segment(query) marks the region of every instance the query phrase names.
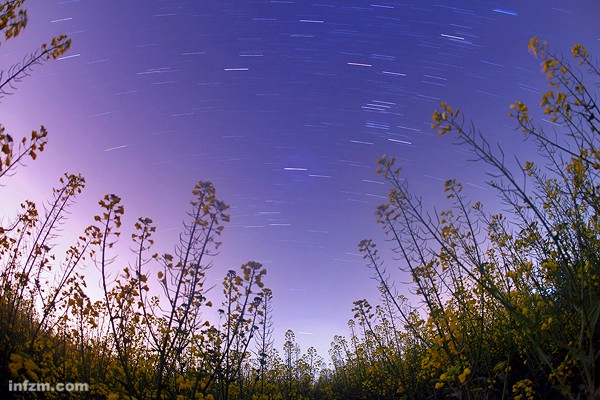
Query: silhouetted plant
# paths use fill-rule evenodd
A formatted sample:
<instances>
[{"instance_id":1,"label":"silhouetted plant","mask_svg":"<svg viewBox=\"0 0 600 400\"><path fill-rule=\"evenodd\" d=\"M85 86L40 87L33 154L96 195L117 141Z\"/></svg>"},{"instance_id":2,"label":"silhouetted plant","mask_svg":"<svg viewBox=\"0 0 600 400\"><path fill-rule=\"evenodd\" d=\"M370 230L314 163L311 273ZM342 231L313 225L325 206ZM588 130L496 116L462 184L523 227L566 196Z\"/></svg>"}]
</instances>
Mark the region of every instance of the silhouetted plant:
<instances>
[{"instance_id":1,"label":"silhouetted plant","mask_svg":"<svg viewBox=\"0 0 600 400\"><path fill-rule=\"evenodd\" d=\"M547 167L539 167L537 162L526 161L519 172L513 171L505 162L503 153L492 148L485 136L465 121L459 111L444 103L433 115L434 126L442 135L453 131L458 134L458 144L467 147L493 170L490 184L510 211L510 216L487 213L479 202L472 203L462 193L462 186L454 179L444 185L451 209L441 212L425 210L420 199L412 195L393 158L381 157L378 170L392 185L388 203L377 210L377 217L396 245L396 251L415 284L415 294L422 298L427 318L422 320L400 305L372 242L364 240L359 246L379 282L387 309L393 307L395 317L413 343L410 348L398 350L404 359L419 347L421 372L415 378L399 369L399 376L404 377L397 392L406 396L419 382L431 382L430 393L470 398L533 398L534 392L543 397L561 395L567 398L597 398L599 349L600 289L598 218L598 175L600 152L597 148L597 107L594 96L586 89L583 76L563 58L550 51L545 43L533 38L530 44L531 53L543 59L542 68L554 90L544 94L541 105L553 123L559 123L567 134L563 137L551 137L535 124L523 102L516 102L511 108L522 132L535 143ZM394 367L387 344L378 333L387 330L384 322L374 325L377 314L365 300L356 303L356 319L363 330L359 344L370 358L378 350L382 351L384 364ZM572 51L575 58L597 80L599 70L585 49L577 44Z\"/></svg>"}]
</instances>

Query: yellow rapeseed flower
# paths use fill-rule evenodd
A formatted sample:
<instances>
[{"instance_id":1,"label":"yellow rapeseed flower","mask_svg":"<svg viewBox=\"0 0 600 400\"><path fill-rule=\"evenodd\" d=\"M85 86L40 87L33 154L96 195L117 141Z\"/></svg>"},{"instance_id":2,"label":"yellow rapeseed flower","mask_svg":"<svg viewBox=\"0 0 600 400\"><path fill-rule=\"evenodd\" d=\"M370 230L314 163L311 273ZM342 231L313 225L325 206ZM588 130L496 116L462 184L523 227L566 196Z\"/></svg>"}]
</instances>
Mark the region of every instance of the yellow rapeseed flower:
<instances>
[{"instance_id":1,"label":"yellow rapeseed flower","mask_svg":"<svg viewBox=\"0 0 600 400\"><path fill-rule=\"evenodd\" d=\"M465 382L467 377L471 372L471 371L468 367L466 368L465 368L462 374L460 374L458 378L459 378L460 383L464 383Z\"/></svg>"}]
</instances>

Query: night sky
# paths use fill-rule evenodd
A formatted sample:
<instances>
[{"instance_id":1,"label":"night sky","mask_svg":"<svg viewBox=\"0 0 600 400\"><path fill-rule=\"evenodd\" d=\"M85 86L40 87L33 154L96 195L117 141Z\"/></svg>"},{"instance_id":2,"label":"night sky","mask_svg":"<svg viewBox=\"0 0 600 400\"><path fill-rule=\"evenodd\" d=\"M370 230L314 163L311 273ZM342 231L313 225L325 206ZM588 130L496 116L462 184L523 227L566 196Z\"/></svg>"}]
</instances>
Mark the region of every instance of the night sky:
<instances>
[{"instance_id":1,"label":"night sky","mask_svg":"<svg viewBox=\"0 0 600 400\"><path fill-rule=\"evenodd\" d=\"M64 239L75 238L97 210L96 202L106 193L120 194L126 207L125 225L131 226L139 216L151 216L158 226L157 251L171 251L197 180L210 180L216 185L218 197L231 206L231 223L225 226L221 251L209 276L212 282L248 260L261 261L268 269L266 284L273 289L277 344L287 328L293 329L303 350L314 344L324 356L334 334L346 334L353 301L365 297L376 302L377 288L356 248L360 239L375 238L383 250L388 246L374 216L375 207L385 201L387 187L375 171L375 160L384 153L397 157L414 193L423 196L426 207L442 207L443 180L458 177L471 197L493 204L493 194L485 185L485 167L468 161L470 154L430 129L432 112L442 100L459 107L493 141L501 143L507 154L517 152L526 157L528 150L508 113L508 104L521 99L537 112L540 94L548 90L538 63L526 50L530 36L545 38L553 48L568 54L573 43L583 43L593 55L600 56L599 0L463 1L452 0L387 2L352 0L280 1L226 0L170 1L64 1L28 0L29 25L17 38L1 44L0 65L4 70L56 34L66 33L73 39L72 49L59 60L35 67L11 95L0 98L0 120L12 137L19 137L44 124L50 132L48 150L0 186L0 208L5 216L14 213L20 200L45 200L64 172L81 172L88 184L64 230ZM408 291L409 278L394 269L398 264L389 255L386 264L396 279L398 291ZM537 113L538 121L548 130L558 129ZM121 266L133 259L125 254L118 259Z\"/></svg>"}]
</instances>

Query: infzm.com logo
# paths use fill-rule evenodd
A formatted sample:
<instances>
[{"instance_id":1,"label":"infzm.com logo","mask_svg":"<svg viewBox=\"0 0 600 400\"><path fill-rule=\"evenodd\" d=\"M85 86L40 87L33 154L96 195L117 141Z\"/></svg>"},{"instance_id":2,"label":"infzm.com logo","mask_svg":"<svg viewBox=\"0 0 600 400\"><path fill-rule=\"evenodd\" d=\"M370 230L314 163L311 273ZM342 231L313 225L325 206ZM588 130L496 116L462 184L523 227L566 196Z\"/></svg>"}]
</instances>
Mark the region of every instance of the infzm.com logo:
<instances>
[{"instance_id":1,"label":"infzm.com logo","mask_svg":"<svg viewBox=\"0 0 600 400\"><path fill-rule=\"evenodd\" d=\"M89 383L76 382L74 383L70 382L53 384L46 382L30 382L27 380L20 382L14 382L9 379L8 386L9 392L78 392L89 391Z\"/></svg>"}]
</instances>

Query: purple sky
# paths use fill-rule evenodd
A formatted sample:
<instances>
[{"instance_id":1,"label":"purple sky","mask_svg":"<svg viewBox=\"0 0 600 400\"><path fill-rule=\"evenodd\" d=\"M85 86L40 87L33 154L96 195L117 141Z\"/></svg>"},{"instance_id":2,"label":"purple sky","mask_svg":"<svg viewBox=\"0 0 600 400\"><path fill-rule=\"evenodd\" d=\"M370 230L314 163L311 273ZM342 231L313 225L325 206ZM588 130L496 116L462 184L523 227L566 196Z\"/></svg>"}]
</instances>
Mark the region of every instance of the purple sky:
<instances>
[{"instance_id":1,"label":"purple sky","mask_svg":"<svg viewBox=\"0 0 600 400\"><path fill-rule=\"evenodd\" d=\"M159 228L157 251L171 251L196 180L212 180L221 199L231 206L231 223L225 227L221 252L210 275L216 279L250 259L262 262L268 269L266 283L274 292L276 339L279 347L286 329L293 329L303 350L313 344L324 356L334 334L346 334L353 301L364 297L377 300L376 286L357 251L357 243L364 238L377 238L381 249L387 248L373 212L388 190L375 172L375 161L383 152L398 158L414 192L423 196L427 206L440 206L443 180L457 177L475 199L490 199L482 166L467 162L468 154L429 129L433 110L442 99L461 108L492 140L501 142L507 153L526 149L507 114L509 104L519 98L535 109L546 86L537 61L526 52L529 38L535 34L566 54L574 43L581 42L595 55L600 55L600 4L597 0L467 1L436 0L378 1L347 0L299 1L207 0L197 1L56 1L28 0L29 26L17 39L1 44L0 65L4 70L52 36L66 32L74 41L71 50L60 60L36 67L31 76L21 82L13 95L0 99L0 121L15 138L44 124L50 132L48 148L35 163L21 169L0 188L0 209L8 216L25 197L42 201L65 171L82 173L89 183L65 229L65 238L75 237L96 211L96 202L107 192L121 195L126 208L125 224L131 226L138 216L152 216ZM407 290L405 275L394 273L401 291ZM391 271L397 264L390 258L386 262ZM132 259L125 256L118 259L121 265Z\"/></svg>"}]
</instances>

